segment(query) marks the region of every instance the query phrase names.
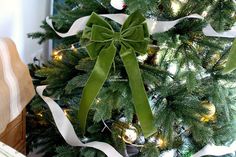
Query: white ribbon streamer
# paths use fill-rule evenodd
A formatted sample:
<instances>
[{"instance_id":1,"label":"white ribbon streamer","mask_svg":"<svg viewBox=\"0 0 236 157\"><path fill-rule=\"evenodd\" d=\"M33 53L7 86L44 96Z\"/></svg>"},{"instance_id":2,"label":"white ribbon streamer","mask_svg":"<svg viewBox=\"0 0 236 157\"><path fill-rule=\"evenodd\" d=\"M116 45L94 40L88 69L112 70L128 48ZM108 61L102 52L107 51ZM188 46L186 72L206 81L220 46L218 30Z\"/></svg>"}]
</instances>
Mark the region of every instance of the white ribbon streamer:
<instances>
[{"instance_id":1,"label":"white ribbon streamer","mask_svg":"<svg viewBox=\"0 0 236 157\"><path fill-rule=\"evenodd\" d=\"M177 155L177 150L175 149L170 149L172 150L168 150L161 154L160 153L160 157L176 157Z\"/></svg>"},{"instance_id":2,"label":"white ribbon streamer","mask_svg":"<svg viewBox=\"0 0 236 157\"><path fill-rule=\"evenodd\" d=\"M234 38L236 37L236 25L231 28L231 30L219 33L218 33L212 28L210 24L208 24L204 29L203 27L203 32L206 36L219 37Z\"/></svg>"},{"instance_id":3,"label":"white ribbon streamer","mask_svg":"<svg viewBox=\"0 0 236 157\"><path fill-rule=\"evenodd\" d=\"M192 156L193 157L199 157L208 155L219 156L225 155L228 154L235 154L236 150L236 141L232 143L229 147L225 146L216 146L212 144L209 144L207 145L202 149Z\"/></svg>"},{"instance_id":4,"label":"white ribbon streamer","mask_svg":"<svg viewBox=\"0 0 236 157\"><path fill-rule=\"evenodd\" d=\"M109 157L122 157L122 155L114 149L111 145L107 144L108 143L94 141L89 143L83 144L77 136L73 127L71 123L66 116L65 116L63 111L55 101L48 97L44 96L43 97L43 92L46 87L47 86L38 86L36 89L37 92L42 99L47 103L52 114L57 127L62 136L69 145L74 146L87 147L91 147L99 150L103 152Z\"/></svg>"},{"instance_id":5,"label":"white ribbon streamer","mask_svg":"<svg viewBox=\"0 0 236 157\"><path fill-rule=\"evenodd\" d=\"M26 157L26 156L20 153L11 147L5 144L0 141L0 157Z\"/></svg>"},{"instance_id":6,"label":"white ribbon streamer","mask_svg":"<svg viewBox=\"0 0 236 157\"><path fill-rule=\"evenodd\" d=\"M165 32L171 29L172 28L181 21L181 20L190 18L201 19L203 20L205 18L197 14L191 14L193 15L186 16L176 20L172 21L159 21L152 19L146 19L147 25L148 25L149 33L152 34ZM68 32L64 33L59 33L61 32L56 31L52 23L52 20L48 17L47 16L46 21L51 28L61 37L67 37L72 36L77 34L78 32L83 31L90 16L87 16L80 18L75 21L70 28ZM231 38L235 38L236 36L236 26L232 27L231 30L219 33L214 30L210 24L209 24L202 30L204 34L204 35L209 36L218 37ZM110 19L122 25L125 21L127 19L128 15L124 14L103 14L99 15Z\"/></svg>"}]
</instances>

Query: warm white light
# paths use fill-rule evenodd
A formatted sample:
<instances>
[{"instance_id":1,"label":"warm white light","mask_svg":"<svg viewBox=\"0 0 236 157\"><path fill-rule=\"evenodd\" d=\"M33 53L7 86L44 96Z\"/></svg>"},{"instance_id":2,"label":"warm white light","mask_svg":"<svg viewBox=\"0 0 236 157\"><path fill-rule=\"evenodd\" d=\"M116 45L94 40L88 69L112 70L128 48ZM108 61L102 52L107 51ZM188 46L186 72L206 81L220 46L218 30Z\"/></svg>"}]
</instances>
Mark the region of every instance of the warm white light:
<instances>
[{"instance_id":1,"label":"warm white light","mask_svg":"<svg viewBox=\"0 0 236 157\"><path fill-rule=\"evenodd\" d=\"M176 14L179 12L180 8L180 3L178 1L174 0L171 2L171 6L175 15Z\"/></svg>"},{"instance_id":2,"label":"warm white light","mask_svg":"<svg viewBox=\"0 0 236 157\"><path fill-rule=\"evenodd\" d=\"M171 74L175 75L173 74L176 74L177 70L177 64L171 63L169 66L168 70Z\"/></svg>"},{"instance_id":3,"label":"warm white light","mask_svg":"<svg viewBox=\"0 0 236 157\"><path fill-rule=\"evenodd\" d=\"M68 110L66 109L63 110L65 116L68 116Z\"/></svg>"},{"instance_id":4,"label":"warm white light","mask_svg":"<svg viewBox=\"0 0 236 157\"><path fill-rule=\"evenodd\" d=\"M178 0L182 3L187 3L189 1L187 0Z\"/></svg>"},{"instance_id":5,"label":"warm white light","mask_svg":"<svg viewBox=\"0 0 236 157\"><path fill-rule=\"evenodd\" d=\"M205 17L206 17L208 13L206 12L208 11L203 11L202 16Z\"/></svg>"},{"instance_id":6,"label":"warm white light","mask_svg":"<svg viewBox=\"0 0 236 157\"><path fill-rule=\"evenodd\" d=\"M36 114L41 117L43 117L43 114L41 113Z\"/></svg>"},{"instance_id":7,"label":"warm white light","mask_svg":"<svg viewBox=\"0 0 236 157\"><path fill-rule=\"evenodd\" d=\"M53 55L57 56L55 55L58 55L59 52L58 51L54 51L53 54Z\"/></svg>"},{"instance_id":8,"label":"warm white light","mask_svg":"<svg viewBox=\"0 0 236 157\"><path fill-rule=\"evenodd\" d=\"M62 55L58 56L58 59L61 60L62 60Z\"/></svg>"},{"instance_id":9,"label":"warm white light","mask_svg":"<svg viewBox=\"0 0 236 157\"><path fill-rule=\"evenodd\" d=\"M234 11L231 15L231 17L234 17L235 16L235 12Z\"/></svg>"},{"instance_id":10,"label":"warm white light","mask_svg":"<svg viewBox=\"0 0 236 157\"><path fill-rule=\"evenodd\" d=\"M72 44L70 49L74 51L76 51L77 50L73 44Z\"/></svg>"},{"instance_id":11,"label":"warm white light","mask_svg":"<svg viewBox=\"0 0 236 157\"><path fill-rule=\"evenodd\" d=\"M96 101L97 105L101 100L100 98L97 98Z\"/></svg>"}]
</instances>

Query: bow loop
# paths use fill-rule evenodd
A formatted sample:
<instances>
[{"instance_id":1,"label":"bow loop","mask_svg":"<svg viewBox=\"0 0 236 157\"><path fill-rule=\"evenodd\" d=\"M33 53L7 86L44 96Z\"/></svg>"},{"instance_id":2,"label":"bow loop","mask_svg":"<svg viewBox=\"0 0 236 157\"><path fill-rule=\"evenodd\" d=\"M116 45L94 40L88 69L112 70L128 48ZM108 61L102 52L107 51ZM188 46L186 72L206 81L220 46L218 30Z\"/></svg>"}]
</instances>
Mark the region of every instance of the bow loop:
<instances>
[{"instance_id":1,"label":"bow loop","mask_svg":"<svg viewBox=\"0 0 236 157\"><path fill-rule=\"evenodd\" d=\"M147 47L149 42L149 40L145 40L147 39L143 40L142 42L139 42L125 41L126 42L122 41L123 46L124 44L125 46L126 47L132 48L135 52L139 52L138 53L143 55L146 54Z\"/></svg>"},{"instance_id":2,"label":"bow loop","mask_svg":"<svg viewBox=\"0 0 236 157\"><path fill-rule=\"evenodd\" d=\"M93 42L89 43L86 47L87 50L89 55L92 60L96 59L99 54L101 51L103 49L109 46L110 42L103 43L99 42Z\"/></svg>"},{"instance_id":3,"label":"bow loop","mask_svg":"<svg viewBox=\"0 0 236 157\"><path fill-rule=\"evenodd\" d=\"M111 42L110 42L112 38L113 30L109 23L95 13L93 12L90 17L87 23L82 35L82 39L88 40L86 47L89 55L91 59L96 59L99 54L103 48L106 48L110 46Z\"/></svg>"},{"instance_id":4,"label":"bow loop","mask_svg":"<svg viewBox=\"0 0 236 157\"><path fill-rule=\"evenodd\" d=\"M112 41L113 35L113 31L105 27L97 25L93 25L91 31L91 41L98 42L105 42Z\"/></svg>"},{"instance_id":5,"label":"bow loop","mask_svg":"<svg viewBox=\"0 0 236 157\"><path fill-rule=\"evenodd\" d=\"M146 52L149 40L149 35L148 28L146 23L144 23L145 19L145 17L138 11L135 12L129 16L129 17L125 22L121 29L122 35L122 40L123 38L122 44L133 49L134 51L139 53L141 54L145 54Z\"/></svg>"},{"instance_id":6,"label":"bow loop","mask_svg":"<svg viewBox=\"0 0 236 157\"><path fill-rule=\"evenodd\" d=\"M122 35L123 40L127 41L140 42L144 40L144 31L142 25L137 25L139 26L132 27L127 29L121 33Z\"/></svg>"},{"instance_id":7,"label":"bow loop","mask_svg":"<svg viewBox=\"0 0 236 157\"><path fill-rule=\"evenodd\" d=\"M90 17L86 25L88 27L92 28L93 25L97 25L105 27L112 30L112 28L109 23L95 13L93 12Z\"/></svg>"},{"instance_id":8,"label":"bow loop","mask_svg":"<svg viewBox=\"0 0 236 157\"><path fill-rule=\"evenodd\" d=\"M86 24L85 28L83 32L82 37L84 39L90 40L91 39L92 29L94 25L95 27L95 25L103 27L107 29L112 30L112 28L108 22L107 22L102 18L95 13L93 12L90 17Z\"/></svg>"},{"instance_id":9,"label":"bow loop","mask_svg":"<svg viewBox=\"0 0 236 157\"><path fill-rule=\"evenodd\" d=\"M130 15L123 25L121 30L123 31L131 27L133 27L141 24L146 20L144 16L137 10L138 11L136 11Z\"/></svg>"},{"instance_id":10,"label":"bow loop","mask_svg":"<svg viewBox=\"0 0 236 157\"><path fill-rule=\"evenodd\" d=\"M113 35L113 40L116 42L120 42L121 40L121 33L119 32L114 32Z\"/></svg>"}]
</instances>

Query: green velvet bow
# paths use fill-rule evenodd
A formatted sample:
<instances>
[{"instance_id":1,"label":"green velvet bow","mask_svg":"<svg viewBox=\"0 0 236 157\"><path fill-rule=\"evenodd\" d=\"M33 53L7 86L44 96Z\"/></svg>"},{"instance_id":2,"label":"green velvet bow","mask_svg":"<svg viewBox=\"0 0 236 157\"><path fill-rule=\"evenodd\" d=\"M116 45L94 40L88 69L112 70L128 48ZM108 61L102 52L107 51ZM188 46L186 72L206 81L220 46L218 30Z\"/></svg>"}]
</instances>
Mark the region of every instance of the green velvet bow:
<instances>
[{"instance_id":1,"label":"green velvet bow","mask_svg":"<svg viewBox=\"0 0 236 157\"><path fill-rule=\"evenodd\" d=\"M86 125L86 121L89 110L91 105L94 101L99 92L107 78L116 54L117 50L116 46L119 45L120 46L120 50L119 54L124 64L126 71L128 75L129 83L132 93L133 100L135 107L136 113L138 117L144 136L148 137L157 131L154 127L153 116L149 104L147 96L143 83L138 63L136 57L135 52L145 55L149 39L149 35L147 25L148 24L144 23L145 19L142 14L137 11L130 15L121 28L120 32L115 32L109 23L95 13L92 13L86 25L82 38L88 39L90 41L86 46L89 56L93 59L97 58L96 63L92 71L85 87L84 87L80 104L79 115L79 119L81 127L85 132Z\"/></svg>"}]
</instances>

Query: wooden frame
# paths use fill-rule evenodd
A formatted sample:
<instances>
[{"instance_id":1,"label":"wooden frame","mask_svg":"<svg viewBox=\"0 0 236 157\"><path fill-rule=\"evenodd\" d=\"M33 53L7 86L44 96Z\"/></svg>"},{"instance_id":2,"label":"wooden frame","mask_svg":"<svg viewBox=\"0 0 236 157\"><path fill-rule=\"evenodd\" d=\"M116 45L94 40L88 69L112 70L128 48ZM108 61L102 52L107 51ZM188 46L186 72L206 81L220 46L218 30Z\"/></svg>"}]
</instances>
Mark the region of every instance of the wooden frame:
<instances>
[{"instance_id":1,"label":"wooden frame","mask_svg":"<svg viewBox=\"0 0 236 157\"><path fill-rule=\"evenodd\" d=\"M1 134L0 135L0 141L1 141L6 144L15 149L23 154L26 154L26 111L25 108L22 112L15 120L8 124L8 125L5 131Z\"/></svg>"}]
</instances>

